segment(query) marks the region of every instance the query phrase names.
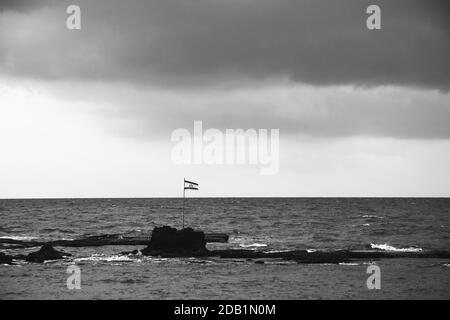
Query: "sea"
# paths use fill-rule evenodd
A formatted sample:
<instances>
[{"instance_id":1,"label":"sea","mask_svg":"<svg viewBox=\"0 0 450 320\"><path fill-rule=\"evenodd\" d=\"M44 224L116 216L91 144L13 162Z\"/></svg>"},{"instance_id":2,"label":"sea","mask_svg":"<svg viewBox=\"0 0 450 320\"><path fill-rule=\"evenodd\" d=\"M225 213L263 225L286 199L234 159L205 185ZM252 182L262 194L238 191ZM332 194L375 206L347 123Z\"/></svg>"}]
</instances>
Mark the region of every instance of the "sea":
<instances>
[{"instance_id":1,"label":"sea","mask_svg":"<svg viewBox=\"0 0 450 320\"><path fill-rule=\"evenodd\" d=\"M70 258L42 263L29 263L17 260L14 265L0 265L0 299L292 299L450 299L450 261L443 259L400 258L371 260L337 264L299 264L293 261L273 260L268 259L261 263L245 259L195 258L163 258L121 254L145 246L104 246L83 248L59 247L55 249L73 254ZM231 248L267 251L278 251L302 249L311 250L376 250L411 252L430 250L450 250L450 198L190 198L186 200L185 225L206 232L218 232L229 234L229 243L210 243L206 246L211 249ZM44 240L75 239L86 236L112 234L150 236L154 227L166 225L178 228L182 225L182 198L114 198L110 199L22 199L0 200L0 238L11 238L21 240ZM80 288L68 287L68 268L75 265L80 269ZM375 264L379 267L380 283L379 289L368 286L368 279L371 275L369 267ZM39 248L11 249L2 245L0 251L9 254L26 254Z\"/></svg>"}]
</instances>

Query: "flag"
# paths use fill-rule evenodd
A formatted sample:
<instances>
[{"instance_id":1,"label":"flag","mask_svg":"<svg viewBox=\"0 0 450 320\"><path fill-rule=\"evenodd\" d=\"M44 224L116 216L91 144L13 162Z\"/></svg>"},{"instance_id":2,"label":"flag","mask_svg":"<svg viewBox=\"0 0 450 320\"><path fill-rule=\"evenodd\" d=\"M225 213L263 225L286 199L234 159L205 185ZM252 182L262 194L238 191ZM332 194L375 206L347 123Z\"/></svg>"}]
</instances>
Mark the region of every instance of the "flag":
<instances>
[{"instance_id":1,"label":"flag","mask_svg":"<svg viewBox=\"0 0 450 320\"><path fill-rule=\"evenodd\" d=\"M185 179L184 180L184 189L187 190L198 190L198 184L194 182L189 181Z\"/></svg>"}]
</instances>

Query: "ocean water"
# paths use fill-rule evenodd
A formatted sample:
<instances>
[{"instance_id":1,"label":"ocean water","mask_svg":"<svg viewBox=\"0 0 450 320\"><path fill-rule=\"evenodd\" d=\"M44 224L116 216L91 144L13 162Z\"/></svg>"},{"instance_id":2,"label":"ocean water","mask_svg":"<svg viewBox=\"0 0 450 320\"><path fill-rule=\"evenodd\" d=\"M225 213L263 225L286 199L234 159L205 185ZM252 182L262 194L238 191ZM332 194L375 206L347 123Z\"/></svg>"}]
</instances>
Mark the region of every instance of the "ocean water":
<instances>
[{"instance_id":1,"label":"ocean water","mask_svg":"<svg viewBox=\"0 0 450 320\"><path fill-rule=\"evenodd\" d=\"M19 262L15 265L0 265L0 299L423 299L450 299L450 261L439 259L384 259L347 264L301 264L279 260L266 260L264 264L255 264L254 260L209 258L180 258L168 259L123 255L119 252L145 247L106 246L85 248L56 248L74 255L70 259L39 264ZM245 248L254 250L273 251L296 249L321 250L348 249L375 249L393 251L450 250L450 199L404 198L189 198L186 202L186 225L209 232L222 232L230 235L229 244L208 244L208 248ZM78 199L0 200L0 236L5 238L46 240L69 239L102 234L148 235L155 226L169 225L179 228L182 222L181 213L182 198L151 199ZM381 290L367 289L367 267L374 262L381 269ZM79 265L81 272L81 290L69 290L66 285L68 265ZM0 248L2 252L15 254L36 251L38 248L16 249Z\"/></svg>"}]
</instances>

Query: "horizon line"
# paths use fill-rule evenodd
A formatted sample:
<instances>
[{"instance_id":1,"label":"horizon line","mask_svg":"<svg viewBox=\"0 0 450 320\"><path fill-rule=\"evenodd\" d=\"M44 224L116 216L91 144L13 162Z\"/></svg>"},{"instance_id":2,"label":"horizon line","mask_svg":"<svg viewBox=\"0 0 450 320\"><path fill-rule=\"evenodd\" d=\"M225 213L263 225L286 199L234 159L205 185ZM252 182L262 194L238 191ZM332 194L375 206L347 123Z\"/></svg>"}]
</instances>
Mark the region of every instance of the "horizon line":
<instances>
[{"instance_id":1,"label":"horizon line","mask_svg":"<svg viewBox=\"0 0 450 320\"><path fill-rule=\"evenodd\" d=\"M207 196L203 197L189 197L185 199L212 199L216 198L231 199L235 199L239 198L244 199L450 199L450 196ZM183 197L165 196L167 197L32 197L4 198L0 198L0 202L2 200L90 200L113 199L183 199Z\"/></svg>"}]
</instances>

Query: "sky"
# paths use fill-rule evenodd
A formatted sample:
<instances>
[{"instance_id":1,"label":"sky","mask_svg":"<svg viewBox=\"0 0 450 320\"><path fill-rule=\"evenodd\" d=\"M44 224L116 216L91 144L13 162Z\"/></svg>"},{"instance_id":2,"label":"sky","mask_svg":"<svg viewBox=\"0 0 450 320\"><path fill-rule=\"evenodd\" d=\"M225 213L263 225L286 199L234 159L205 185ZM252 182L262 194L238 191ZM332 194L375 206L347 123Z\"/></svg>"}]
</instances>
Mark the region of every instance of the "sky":
<instances>
[{"instance_id":1,"label":"sky","mask_svg":"<svg viewBox=\"0 0 450 320\"><path fill-rule=\"evenodd\" d=\"M182 195L184 178L200 183L200 191L191 191L188 196L217 197L450 197L450 25L448 1L385 1L212 0L89 1L23 0L1 0L0 5L0 198L121 197L178 197ZM195 121L202 121L204 129L215 128L224 133L228 129L279 129L279 169L274 175L262 175L257 164L178 164L173 161L172 132L181 127L193 133ZM67 7L75 3L81 8L81 31L66 28ZM381 30L370 30L366 28L367 6L377 4L381 10Z\"/></svg>"}]
</instances>

